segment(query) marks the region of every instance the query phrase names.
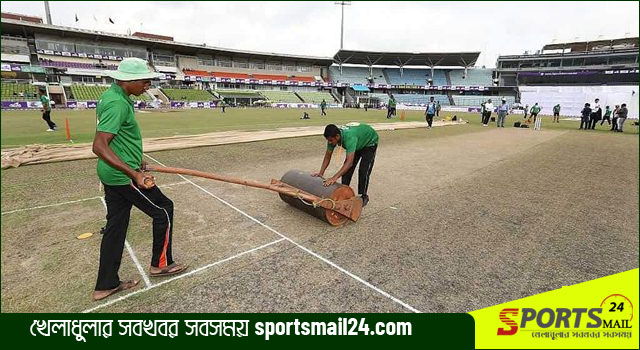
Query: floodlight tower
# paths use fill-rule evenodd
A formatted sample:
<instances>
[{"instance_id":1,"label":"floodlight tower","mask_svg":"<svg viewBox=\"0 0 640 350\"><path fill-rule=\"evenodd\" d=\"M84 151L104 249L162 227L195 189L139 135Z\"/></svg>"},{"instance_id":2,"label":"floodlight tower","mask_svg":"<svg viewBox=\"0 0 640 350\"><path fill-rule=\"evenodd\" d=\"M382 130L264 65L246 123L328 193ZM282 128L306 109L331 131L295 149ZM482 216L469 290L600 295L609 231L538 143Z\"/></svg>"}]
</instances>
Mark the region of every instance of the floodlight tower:
<instances>
[{"instance_id":1,"label":"floodlight tower","mask_svg":"<svg viewBox=\"0 0 640 350\"><path fill-rule=\"evenodd\" d=\"M49 5L49 1L44 1L45 12L47 23L51 25L52 23L50 9Z\"/></svg>"},{"instance_id":2,"label":"floodlight tower","mask_svg":"<svg viewBox=\"0 0 640 350\"><path fill-rule=\"evenodd\" d=\"M351 5L351 1L337 1L333 4L342 6L341 7L341 30L340 47L341 51L343 48L344 26L344 7L347 6Z\"/></svg>"}]
</instances>

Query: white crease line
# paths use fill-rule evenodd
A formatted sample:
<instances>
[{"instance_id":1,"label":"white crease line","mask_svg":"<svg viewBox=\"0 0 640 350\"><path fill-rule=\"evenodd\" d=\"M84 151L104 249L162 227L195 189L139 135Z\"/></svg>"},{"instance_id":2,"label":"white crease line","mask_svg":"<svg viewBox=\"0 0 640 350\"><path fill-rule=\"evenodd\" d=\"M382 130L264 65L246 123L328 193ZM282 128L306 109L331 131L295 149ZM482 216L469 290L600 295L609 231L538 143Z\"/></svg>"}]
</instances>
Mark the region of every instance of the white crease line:
<instances>
[{"instance_id":1,"label":"white crease line","mask_svg":"<svg viewBox=\"0 0 640 350\"><path fill-rule=\"evenodd\" d=\"M125 246L138 271L139 273L142 277L147 289L153 286L149 278L145 272L136 256L127 239L125 239ZM104 197L100 197L100 199L105 209L105 211L107 210L107 206Z\"/></svg>"},{"instance_id":2,"label":"white crease line","mask_svg":"<svg viewBox=\"0 0 640 350\"><path fill-rule=\"evenodd\" d=\"M239 213L274 233L293 244L299 248L335 268L368 287L413 312L418 313L421 312L399 299L393 296L341 267L307 248L301 245L267 225L258 220L235 206L198 185L184 176L179 174L179 176L207 194L233 209ZM147 154L143 154L147 157L161 166L167 166Z\"/></svg>"},{"instance_id":3,"label":"white crease line","mask_svg":"<svg viewBox=\"0 0 640 350\"><path fill-rule=\"evenodd\" d=\"M18 209L4 212L1 213L1 215L9 214L19 212L45 208L59 206L81 202L86 201L97 199L102 197L98 196L95 196L95 197L86 198L77 200L70 201L51 204L27 208Z\"/></svg>"},{"instance_id":4,"label":"white crease line","mask_svg":"<svg viewBox=\"0 0 640 350\"><path fill-rule=\"evenodd\" d=\"M173 281L190 276L220 264L254 252L278 243L283 241L286 239L282 238L271 242L251 249L237 254L233 256L208 264L199 268L177 276L164 280L149 287L135 291L89 309L82 311L82 313L89 313L108 306L133 296L158 287Z\"/></svg>"},{"instance_id":5,"label":"white crease line","mask_svg":"<svg viewBox=\"0 0 640 350\"><path fill-rule=\"evenodd\" d=\"M178 185L187 184L189 183L186 181L182 181L180 182L170 183L168 184L158 185L159 188L166 188Z\"/></svg>"}]
</instances>

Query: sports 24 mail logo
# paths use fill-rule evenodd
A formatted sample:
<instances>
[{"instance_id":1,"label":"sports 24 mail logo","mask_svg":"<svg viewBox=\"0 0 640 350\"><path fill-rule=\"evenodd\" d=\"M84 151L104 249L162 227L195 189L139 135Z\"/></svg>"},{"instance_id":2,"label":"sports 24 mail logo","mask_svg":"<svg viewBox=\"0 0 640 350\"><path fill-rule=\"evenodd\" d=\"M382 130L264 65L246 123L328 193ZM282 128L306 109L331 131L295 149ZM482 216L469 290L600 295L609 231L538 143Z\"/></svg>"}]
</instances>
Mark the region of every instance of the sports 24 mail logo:
<instances>
[{"instance_id":1,"label":"sports 24 mail logo","mask_svg":"<svg viewBox=\"0 0 640 350\"><path fill-rule=\"evenodd\" d=\"M505 308L500 311L499 318L503 325L497 329L497 335L506 336L514 335L520 330L538 330L542 329L569 330L587 329L592 330L617 330L631 330L631 322L634 316L633 305L628 298L620 294L612 294L601 302L599 307L589 308L543 308L539 309L531 308Z\"/></svg>"}]
</instances>

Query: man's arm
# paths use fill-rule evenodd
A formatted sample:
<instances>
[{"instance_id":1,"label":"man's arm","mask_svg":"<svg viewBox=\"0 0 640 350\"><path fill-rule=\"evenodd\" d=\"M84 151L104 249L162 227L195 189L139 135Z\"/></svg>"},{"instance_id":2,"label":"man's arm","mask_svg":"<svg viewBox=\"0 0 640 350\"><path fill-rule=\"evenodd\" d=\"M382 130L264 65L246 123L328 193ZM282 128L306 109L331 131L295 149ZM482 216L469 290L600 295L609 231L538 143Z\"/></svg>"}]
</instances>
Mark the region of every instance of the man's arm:
<instances>
[{"instance_id":1,"label":"man's arm","mask_svg":"<svg viewBox=\"0 0 640 350\"><path fill-rule=\"evenodd\" d=\"M333 150L326 150L325 156L324 156L321 168L319 172L313 173L312 172L311 176L318 177L323 177L326 169L329 165L332 157Z\"/></svg>"},{"instance_id":2,"label":"man's arm","mask_svg":"<svg viewBox=\"0 0 640 350\"><path fill-rule=\"evenodd\" d=\"M129 177L133 179L140 188L147 189L152 188L154 185L153 176L136 171L132 169L117 156L109 146L109 144L115 136L114 134L97 131L94 140L92 150L98 157L113 167L121 171Z\"/></svg>"},{"instance_id":3,"label":"man's arm","mask_svg":"<svg viewBox=\"0 0 640 350\"><path fill-rule=\"evenodd\" d=\"M336 174L330 178L324 181L324 186L329 186L337 182L337 179L341 177L343 175L352 167L354 159L355 153L356 152L351 152L353 153L347 153L347 155L345 161L342 166Z\"/></svg>"}]
</instances>

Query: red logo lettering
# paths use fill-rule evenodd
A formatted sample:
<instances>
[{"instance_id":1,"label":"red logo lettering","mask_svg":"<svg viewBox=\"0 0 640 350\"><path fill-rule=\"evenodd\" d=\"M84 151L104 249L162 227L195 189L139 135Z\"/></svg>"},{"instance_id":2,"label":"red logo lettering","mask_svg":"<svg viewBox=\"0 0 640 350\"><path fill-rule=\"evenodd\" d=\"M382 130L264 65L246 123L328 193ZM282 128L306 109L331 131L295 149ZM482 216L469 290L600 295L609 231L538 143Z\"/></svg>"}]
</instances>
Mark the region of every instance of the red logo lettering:
<instances>
[{"instance_id":1,"label":"red logo lettering","mask_svg":"<svg viewBox=\"0 0 640 350\"><path fill-rule=\"evenodd\" d=\"M514 335L518 330L518 326L516 322L509 317L510 316L516 317L518 315L519 309L515 308L504 308L499 314L500 321L506 324L509 328L508 329L502 328L498 328L497 335Z\"/></svg>"}]
</instances>

